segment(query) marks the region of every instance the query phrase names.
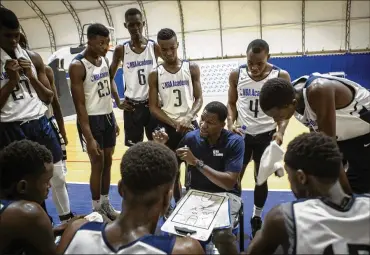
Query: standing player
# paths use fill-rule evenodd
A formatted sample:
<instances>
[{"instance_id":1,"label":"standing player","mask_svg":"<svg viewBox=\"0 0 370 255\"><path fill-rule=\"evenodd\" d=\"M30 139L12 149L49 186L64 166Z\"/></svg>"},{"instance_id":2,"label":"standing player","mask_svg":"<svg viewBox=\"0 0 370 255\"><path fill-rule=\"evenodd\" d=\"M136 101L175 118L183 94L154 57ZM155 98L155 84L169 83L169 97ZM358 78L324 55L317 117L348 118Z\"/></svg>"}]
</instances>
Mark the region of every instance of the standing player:
<instances>
[{"instance_id":1,"label":"standing player","mask_svg":"<svg viewBox=\"0 0 370 255\"><path fill-rule=\"evenodd\" d=\"M150 111L158 121L160 126L164 127L169 139L166 144L171 150L175 151L179 143L187 131L198 128L198 124L195 120L196 116L202 105L203 101L200 80L200 71L198 65L184 60L180 60L177 55L177 49L179 44L175 33L172 29L167 28L159 30L157 40L160 47L164 63L151 72L149 76L149 103ZM176 203L181 197L181 183L180 185L179 175L175 185L174 196ZM158 92L161 98L163 106L160 109L158 101Z\"/></svg>"},{"instance_id":2,"label":"standing player","mask_svg":"<svg viewBox=\"0 0 370 255\"><path fill-rule=\"evenodd\" d=\"M289 144L285 156L285 166L293 194L300 200L282 204L275 207L266 215L264 225L251 242L248 248L247 254L265 255L276 254L322 254L326 255L339 254L370 254L370 196L350 196L346 194L339 183L339 178L342 165L342 155L333 139L321 133L308 133L297 136Z\"/></svg>"},{"instance_id":3,"label":"standing player","mask_svg":"<svg viewBox=\"0 0 370 255\"><path fill-rule=\"evenodd\" d=\"M120 62L123 62L123 73L125 84L125 99L121 104L119 97L115 99L117 106L124 110L124 120L125 146L131 146L139 142L143 141L144 129L147 138L152 141L152 133L155 127L154 121L150 113L148 103L148 93L149 89L148 82L148 78L149 74L157 64L157 60L160 53L159 47L154 41L147 39L142 35L145 22L142 18L142 14L137 8L131 8L125 12L125 26L130 34L131 40L126 42L121 45L116 46L110 70L110 77L112 83Z\"/></svg>"},{"instance_id":4,"label":"standing player","mask_svg":"<svg viewBox=\"0 0 370 255\"><path fill-rule=\"evenodd\" d=\"M250 160L254 159L254 176L256 181L258 173L261 158L264 151L269 146L271 141L276 140L280 146L283 141L284 133L288 122L284 121L276 123L272 118L263 113L260 107L258 97L263 84L270 79L280 77L290 82L290 77L287 72L269 63L269 45L262 39L253 40L248 46L247 51L247 65L240 66L238 70L232 71L229 78L228 105L228 129L240 135L245 134L245 145L244 166L240 178L241 181L246 168ZM268 195L267 181L259 186L255 184L254 195L254 208L251 220L252 234L252 238L255 234L260 228L262 223L261 217L262 211ZM278 130L275 129L278 125Z\"/></svg>"},{"instance_id":5,"label":"standing player","mask_svg":"<svg viewBox=\"0 0 370 255\"><path fill-rule=\"evenodd\" d=\"M115 84L110 82L108 61L105 57L109 46L109 30L102 24L95 23L89 26L87 32L88 44L86 49L76 57L69 67L69 71L71 82L71 91L77 114L77 125L84 151L87 151L91 164L90 188L92 195L92 200L93 210L106 215L109 219L115 219L118 214L110 204L108 196L110 184L110 176L112 161L112 156L116 142L116 121L114 115L111 94L116 98L118 96Z\"/></svg>"},{"instance_id":6,"label":"standing player","mask_svg":"<svg viewBox=\"0 0 370 255\"><path fill-rule=\"evenodd\" d=\"M318 132L322 132L336 139L344 158L348 163L349 166L346 174L342 168L341 177L341 183L348 194L352 191L359 194L364 193L370 193L370 93L367 89L350 80L333 76L315 73L309 76L303 76L293 82L293 86L284 80L278 79L270 80L262 89L260 95L260 102L262 110L277 121L291 118L294 114L297 119L313 131Z\"/></svg>"}]
</instances>

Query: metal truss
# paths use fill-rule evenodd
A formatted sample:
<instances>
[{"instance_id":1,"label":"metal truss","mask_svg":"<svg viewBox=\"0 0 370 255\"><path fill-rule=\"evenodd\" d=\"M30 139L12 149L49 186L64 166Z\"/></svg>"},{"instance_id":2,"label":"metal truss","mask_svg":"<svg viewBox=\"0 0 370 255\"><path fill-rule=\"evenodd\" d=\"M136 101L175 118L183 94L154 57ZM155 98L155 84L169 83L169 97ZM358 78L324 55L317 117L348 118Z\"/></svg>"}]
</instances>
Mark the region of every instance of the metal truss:
<instances>
[{"instance_id":1,"label":"metal truss","mask_svg":"<svg viewBox=\"0 0 370 255\"><path fill-rule=\"evenodd\" d=\"M114 25L113 20L110 13L109 9L105 1L103 0L98 0L99 3L103 9L109 26L113 28L114 28ZM112 36L112 40L115 41L115 39L114 34L110 35Z\"/></svg>"},{"instance_id":2,"label":"metal truss","mask_svg":"<svg viewBox=\"0 0 370 255\"><path fill-rule=\"evenodd\" d=\"M222 59L224 55L223 52L223 36L222 21L221 6L221 2L222 1L218 0L219 19L219 23L220 37L220 41L221 53L221 57Z\"/></svg>"},{"instance_id":3,"label":"metal truss","mask_svg":"<svg viewBox=\"0 0 370 255\"><path fill-rule=\"evenodd\" d=\"M20 24L20 28L21 32L25 37L27 42L28 42L27 36L22 26ZM7 8L0 3L0 8L4 8L7 9Z\"/></svg>"},{"instance_id":4,"label":"metal truss","mask_svg":"<svg viewBox=\"0 0 370 255\"><path fill-rule=\"evenodd\" d=\"M180 0L177 0L179 10L180 18L181 27L182 41L183 54L183 58L186 59L186 53L185 36L184 19L182 5Z\"/></svg>"},{"instance_id":5,"label":"metal truss","mask_svg":"<svg viewBox=\"0 0 370 255\"><path fill-rule=\"evenodd\" d=\"M259 21L260 35L260 39L262 39L262 34L263 36L262 29L262 0L259 0Z\"/></svg>"},{"instance_id":6,"label":"metal truss","mask_svg":"<svg viewBox=\"0 0 370 255\"><path fill-rule=\"evenodd\" d=\"M50 44L51 52L53 53L55 50L56 52L56 45L54 32L50 23L45 15L41 10L36 4L33 0L24 0L33 10L36 13L43 23L48 33Z\"/></svg>"},{"instance_id":7,"label":"metal truss","mask_svg":"<svg viewBox=\"0 0 370 255\"><path fill-rule=\"evenodd\" d=\"M83 31L83 29L79 18L75 10L69 0L61 0L64 5L71 15L76 25L79 37L80 38L82 38L82 42L84 42Z\"/></svg>"},{"instance_id":8,"label":"metal truss","mask_svg":"<svg viewBox=\"0 0 370 255\"><path fill-rule=\"evenodd\" d=\"M345 38L345 49L348 53L350 50L350 31L351 25L350 27L351 15L351 0L347 0L346 5L346 19Z\"/></svg>"},{"instance_id":9,"label":"metal truss","mask_svg":"<svg viewBox=\"0 0 370 255\"><path fill-rule=\"evenodd\" d=\"M141 0L137 0L137 2L140 8L141 13L142 12L145 22L145 34L146 38L149 38L148 27L148 23L147 21L145 9L142 1Z\"/></svg>"},{"instance_id":10,"label":"metal truss","mask_svg":"<svg viewBox=\"0 0 370 255\"><path fill-rule=\"evenodd\" d=\"M305 41L305 37L306 33L305 28L306 27L305 24L306 24L305 19L305 14L306 0L302 0L302 39L301 37L302 41L302 51L303 55L306 55Z\"/></svg>"}]
</instances>

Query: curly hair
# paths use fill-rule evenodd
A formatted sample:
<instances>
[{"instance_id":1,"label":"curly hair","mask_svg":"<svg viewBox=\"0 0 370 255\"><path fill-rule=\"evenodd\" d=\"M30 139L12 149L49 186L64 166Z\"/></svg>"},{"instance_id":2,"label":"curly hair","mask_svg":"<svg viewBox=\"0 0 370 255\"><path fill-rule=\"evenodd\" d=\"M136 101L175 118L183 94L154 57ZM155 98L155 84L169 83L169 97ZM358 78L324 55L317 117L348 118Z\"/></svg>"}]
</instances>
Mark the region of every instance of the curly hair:
<instances>
[{"instance_id":1,"label":"curly hair","mask_svg":"<svg viewBox=\"0 0 370 255\"><path fill-rule=\"evenodd\" d=\"M164 28L160 30L157 35L157 41L160 40L169 40L174 37L177 38L176 34L172 29L168 28Z\"/></svg>"},{"instance_id":2,"label":"curly hair","mask_svg":"<svg viewBox=\"0 0 370 255\"><path fill-rule=\"evenodd\" d=\"M5 27L9 29L18 29L20 26L20 24L16 15L15 14L15 13L8 9L1 7L0 8L0 28L3 27Z\"/></svg>"},{"instance_id":3,"label":"curly hair","mask_svg":"<svg viewBox=\"0 0 370 255\"><path fill-rule=\"evenodd\" d=\"M122 180L123 184L134 194L144 194L152 191L159 186L173 182L178 172L178 165L175 153L166 146L155 142L140 142L129 148L123 156L120 167Z\"/></svg>"},{"instance_id":4,"label":"curly hair","mask_svg":"<svg viewBox=\"0 0 370 255\"><path fill-rule=\"evenodd\" d=\"M216 101L214 101L209 103L205 106L204 111L206 111L210 113L216 114L218 117L219 121L223 122L226 120L228 112L227 113L227 108L223 103Z\"/></svg>"},{"instance_id":5,"label":"curly hair","mask_svg":"<svg viewBox=\"0 0 370 255\"><path fill-rule=\"evenodd\" d=\"M51 152L44 146L32 141L28 140L22 140L13 142L6 147L0 151L0 190L3 191L8 189L21 180L27 176L31 175L36 176L41 175L45 170L45 163L53 163L53 158Z\"/></svg>"},{"instance_id":6,"label":"curly hair","mask_svg":"<svg viewBox=\"0 0 370 255\"><path fill-rule=\"evenodd\" d=\"M127 20L129 16L140 15L140 16L142 19L142 15L141 11L136 8L132 8L128 9L125 13L125 20Z\"/></svg>"},{"instance_id":7,"label":"curly hair","mask_svg":"<svg viewBox=\"0 0 370 255\"><path fill-rule=\"evenodd\" d=\"M94 23L89 26L87 30L87 38L90 39L91 39L97 36L109 37L109 31L107 27L102 24L98 23Z\"/></svg>"},{"instance_id":8,"label":"curly hair","mask_svg":"<svg viewBox=\"0 0 370 255\"><path fill-rule=\"evenodd\" d=\"M287 80L280 78L272 78L263 85L261 89L259 98L260 104L261 109L265 112L275 107L282 108L292 103L295 97L295 91L293 86Z\"/></svg>"},{"instance_id":9,"label":"curly hair","mask_svg":"<svg viewBox=\"0 0 370 255\"><path fill-rule=\"evenodd\" d=\"M261 51L265 51L266 54L269 54L269 47L268 43L264 40L260 39L255 39L248 45L247 50L247 54L251 49L253 53L257 53L257 54L261 52Z\"/></svg>"},{"instance_id":10,"label":"curly hair","mask_svg":"<svg viewBox=\"0 0 370 255\"><path fill-rule=\"evenodd\" d=\"M310 133L304 133L294 138L288 145L284 160L287 165L295 170L302 170L306 173L321 178L338 179L342 162L342 155L336 142L335 139L319 132L312 132Z\"/></svg>"}]
</instances>

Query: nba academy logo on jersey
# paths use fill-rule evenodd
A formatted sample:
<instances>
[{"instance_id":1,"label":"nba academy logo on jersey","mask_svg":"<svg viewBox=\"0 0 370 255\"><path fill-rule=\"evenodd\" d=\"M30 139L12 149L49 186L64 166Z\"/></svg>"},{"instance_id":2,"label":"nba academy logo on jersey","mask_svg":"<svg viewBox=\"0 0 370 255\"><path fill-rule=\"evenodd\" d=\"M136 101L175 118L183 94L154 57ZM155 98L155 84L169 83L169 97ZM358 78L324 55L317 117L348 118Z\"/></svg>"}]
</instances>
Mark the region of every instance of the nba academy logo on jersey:
<instances>
[{"instance_id":1,"label":"nba academy logo on jersey","mask_svg":"<svg viewBox=\"0 0 370 255\"><path fill-rule=\"evenodd\" d=\"M127 63L126 65L127 69L143 66L148 65L153 65L153 60L143 60L141 61L132 61Z\"/></svg>"},{"instance_id":2,"label":"nba academy logo on jersey","mask_svg":"<svg viewBox=\"0 0 370 255\"><path fill-rule=\"evenodd\" d=\"M6 72L2 72L0 76L0 80L2 80L9 79L9 78Z\"/></svg>"},{"instance_id":3,"label":"nba academy logo on jersey","mask_svg":"<svg viewBox=\"0 0 370 255\"><path fill-rule=\"evenodd\" d=\"M91 76L91 82L97 81L101 79L109 76L109 72L107 71L103 72L99 74L96 74Z\"/></svg>"},{"instance_id":4,"label":"nba academy logo on jersey","mask_svg":"<svg viewBox=\"0 0 370 255\"><path fill-rule=\"evenodd\" d=\"M164 82L160 85L162 85L162 89L164 89L174 87L185 86L189 86L189 80L180 80L178 81L170 81Z\"/></svg>"},{"instance_id":5,"label":"nba academy logo on jersey","mask_svg":"<svg viewBox=\"0 0 370 255\"><path fill-rule=\"evenodd\" d=\"M313 128L317 127L317 122L316 121L311 119L307 119L305 123L303 124L308 127L313 127Z\"/></svg>"},{"instance_id":6,"label":"nba academy logo on jersey","mask_svg":"<svg viewBox=\"0 0 370 255\"><path fill-rule=\"evenodd\" d=\"M260 90L251 89L247 88L243 89L241 89L239 93L240 96L244 96L246 97L248 96L259 97L260 93Z\"/></svg>"}]
</instances>

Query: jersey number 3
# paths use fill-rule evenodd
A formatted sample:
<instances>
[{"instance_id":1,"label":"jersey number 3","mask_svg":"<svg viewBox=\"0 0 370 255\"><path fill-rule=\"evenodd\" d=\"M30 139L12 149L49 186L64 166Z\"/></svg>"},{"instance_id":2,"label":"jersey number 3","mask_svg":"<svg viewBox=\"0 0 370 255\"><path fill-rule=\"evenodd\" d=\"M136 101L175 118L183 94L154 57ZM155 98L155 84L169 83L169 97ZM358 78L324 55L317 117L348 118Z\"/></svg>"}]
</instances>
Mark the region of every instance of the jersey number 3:
<instances>
[{"instance_id":1,"label":"jersey number 3","mask_svg":"<svg viewBox=\"0 0 370 255\"><path fill-rule=\"evenodd\" d=\"M104 84L103 82L98 82L98 93L100 98L107 96L111 94L109 86L109 84L108 80L104 80Z\"/></svg>"},{"instance_id":2,"label":"jersey number 3","mask_svg":"<svg viewBox=\"0 0 370 255\"><path fill-rule=\"evenodd\" d=\"M177 96L177 98L176 96L177 101L174 105L175 107L179 107L183 105L182 104L181 91L178 89L173 90L173 93L178 95Z\"/></svg>"}]
</instances>

